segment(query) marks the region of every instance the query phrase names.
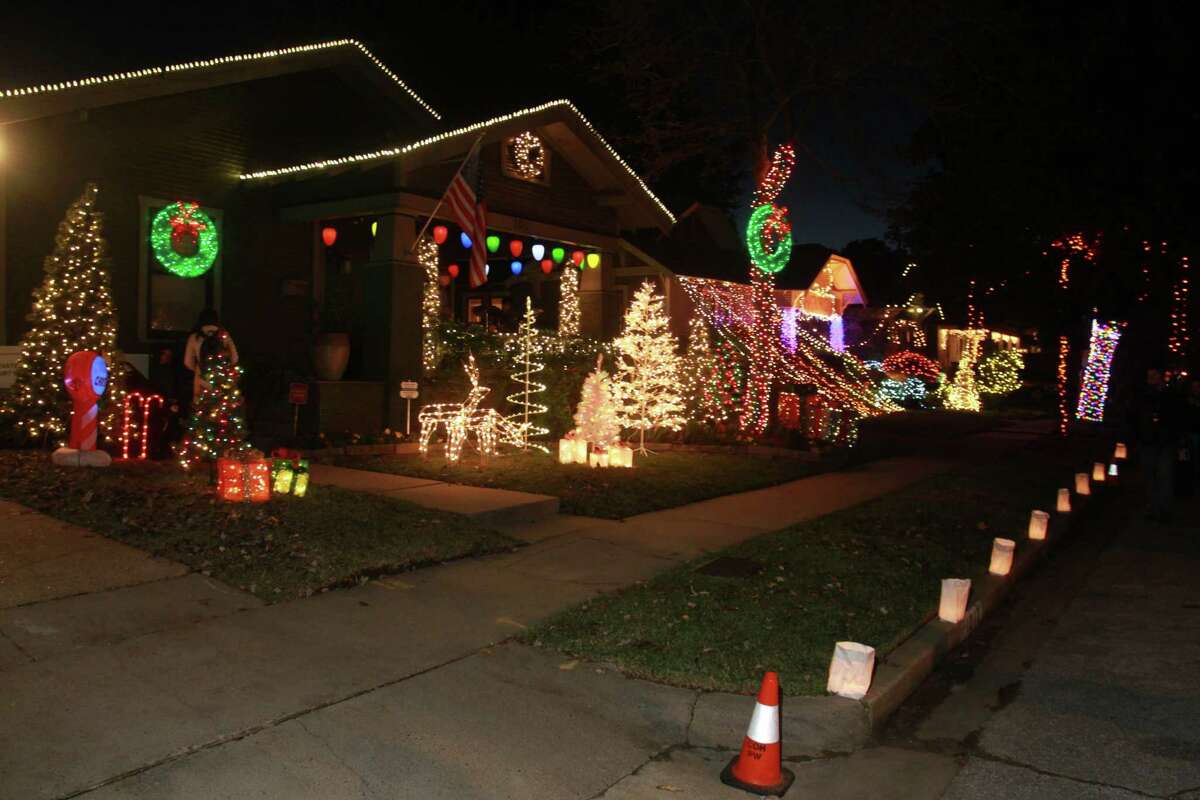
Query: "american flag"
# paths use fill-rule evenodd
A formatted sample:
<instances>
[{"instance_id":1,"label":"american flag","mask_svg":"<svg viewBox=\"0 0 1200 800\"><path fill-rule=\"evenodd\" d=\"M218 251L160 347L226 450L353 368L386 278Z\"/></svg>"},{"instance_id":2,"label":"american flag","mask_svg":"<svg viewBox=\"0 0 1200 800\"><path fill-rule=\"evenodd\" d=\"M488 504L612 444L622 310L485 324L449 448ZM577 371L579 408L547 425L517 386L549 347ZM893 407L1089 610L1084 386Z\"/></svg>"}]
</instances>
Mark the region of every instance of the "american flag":
<instances>
[{"instance_id":1,"label":"american flag","mask_svg":"<svg viewBox=\"0 0 1200 800\"><path fill-rule=\"evenodd\" d=\"M486 271L487 253L485 244L486 226L486 205L479 195L479 147L474 147L447 190L444 200L449 207L456 222L472 242L469 267L469 286L476 289L487 281Z\"/></svg>"}]
</instances>

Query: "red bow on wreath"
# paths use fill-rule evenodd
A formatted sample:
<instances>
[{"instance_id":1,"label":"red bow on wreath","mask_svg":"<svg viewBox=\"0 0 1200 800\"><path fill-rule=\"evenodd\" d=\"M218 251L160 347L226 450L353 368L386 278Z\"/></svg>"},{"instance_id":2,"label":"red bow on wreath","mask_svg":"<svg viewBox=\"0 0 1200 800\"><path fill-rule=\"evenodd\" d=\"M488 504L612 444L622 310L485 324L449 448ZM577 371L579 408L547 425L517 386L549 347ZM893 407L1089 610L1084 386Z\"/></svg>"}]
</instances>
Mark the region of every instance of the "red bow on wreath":
<instances>
[{"instance_id":1,"label":"red bow on wreath","mask_svg":"<svg viewBox=\"0 0 1200 800\"><path fill-rule=\"evenodd\" d=\"M178 254L185 257L195 255L198 251L199 233L207 228L206 223L193 218L193 214L198 210L199 206L196 202L187 203L177 200L178 212L171 215L169 222L172 228L171 239L171 248Z\"/></svg>"}]
</instances>

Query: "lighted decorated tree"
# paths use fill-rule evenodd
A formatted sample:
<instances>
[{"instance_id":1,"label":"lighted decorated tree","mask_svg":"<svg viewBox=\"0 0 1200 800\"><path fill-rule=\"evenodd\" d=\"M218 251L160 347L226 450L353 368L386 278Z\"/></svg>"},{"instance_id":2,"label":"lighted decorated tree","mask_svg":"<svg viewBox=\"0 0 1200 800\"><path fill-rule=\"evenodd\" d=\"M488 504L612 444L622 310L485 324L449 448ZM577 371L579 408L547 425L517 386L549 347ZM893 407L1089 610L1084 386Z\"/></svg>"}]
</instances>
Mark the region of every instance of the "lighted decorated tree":
<instances>
[{"instance_id":1,"label":"lighted decorated tree","mask_svg":"<svg viewBox=\"0 0 1200 800\"><path fill-rule=\"evenodd\" d=\"M645 453L645 431L654 428L679 429L686 423L685 407L681 384L682 360L677 353L677 340L670 330L661 295L655 292L654 284L646 280L638 289L625 315L622 335L614 343L619 355L617 363L617 391L619 418L623 427L639 430L639 451Z\"/></svg>"},{"instance_id":2,"label":"lighted decorated tree","mask_svg":"<svg viewBox=\"0 0 1200 800\"><path fill-rule=\"evenodd\" d=\"M559 335L572 337L580 335L579 274L579 270L574 268L570 263L563 267L560 279L559 328Z\"/></svg>"},{"instance_id":3,"label":"lighted decorated tree","mask_svg":"<svg viewBox=\"0 0 1200 800\"><path fill-rule=\"evenodd\" d=\"M186 423L184 436L179 447L180 462L186 469L202 461L212 461L230 451L240 452L247 449L243 399L238 384L242 369L232 362L229 349L225 344L226 332L222 330L208 337L201 347L200 365L202 372L200 392L193 402L192 412Z\"/></svg>"},{"instance_id":4,"label":"lighted decorated tree","mask_svg":"<svg viewBox=\"0 0 1200 800\"><path fill-rule=\"evenodd\" d=\"M526 298L526 310L518 328L515 361L515 370L511 377L518 389L506 397L507 401L517 409L507 418L522 427L522 449L534 448L548 453L548 448L534 441L548 434L550 430L539 423L539 419L548 411L548 407L537 400L537 396L545 392L546 385L534 380L534 376L543 371L545 366L541 359L541 350L539 336L535 326L536 318L530 298Z\"/></svg>"},{"instance_id":5,"label":"lighted decorated tree","mask_svg":"<svg viewBox=\"0 0 1200 800\"><path fill-rule=\"evenodd\" d=\"M721 406L719 421L726 422L740 406L745 379L745 360L731 340L726 338L720 340L716 353L718 364L715 383L716 396Z\"/></svg>"},{"instance_id":6,"label":"lighted decorated tree","mask_svg":"<svg viewBox=\"0 0 1200 800\"><path fill-rule=\"evenodd\" d=\"M1001 395L1008 394L1020 388L1021 384L1020 374L1024 366L1023 356L1017 350L1007 349L994 352L981 360L978 365L976 380L979 391L984 394Z\"/></svg>"},{"instance_id":7,"label":"lighted decorated tree","mask_svg":"<svg viewBox=\"0 0 1200 800\"><path fill-rule=\"evenodd\" d=\"M708 326L699 314L690 319L687 354L684 360L683 382L689 415L692 420L715 424L724 421L727 415L727 410L723 401L719 377L721 362L712 347Z\"/></svg>"},{"instance_id":8,"label":"lighted decorated tree","mask_svg":"<svg viewBox=\"0 0 1200 800\"><path fill-rule=\"evenodd\" d=\"M976 384L976 368L982 341L988 331L981 329L971 329L964 332L962 351L954 379L945 389L945 405L951 409L977 412L981 410L979 390Z\"/></svg>"},{"instance_id":9,"label":"lighted decorated tree","mask_svg":"<svg viewBox=\"0 0 1200 800\"><path fill-rule=\"evenodd\" d=\"M96 208L97 186L88 182L80 198L70 206L56 233L53 252L44 260L44 282L34 291L32 312L26 317L32 325L21 341L14 384L0 411L14 420L16 428L31 438L62 434L69 424L70 402L63 386L63 368L68 357L77 351L95 351L107 359L111 375L107 404L120 407L122 392L116 347L117 313L111 297L107 244L102 234L103 216Z\"/></svg>"},{"instance_id":10,"label":"lighted decorated tree","mask_svg":"<svg viewBox=\"0 0 1200 800\"><path fill-rule=\"evenodd\" d=\"M604 447L618 442L621 427L618 417L618 407L614 392L612 379L608 372L603 369L603 354L597 357L596 369L585 379L582 389L581 398L574 416L576 437Z\"/></svg>"}]
</instances>

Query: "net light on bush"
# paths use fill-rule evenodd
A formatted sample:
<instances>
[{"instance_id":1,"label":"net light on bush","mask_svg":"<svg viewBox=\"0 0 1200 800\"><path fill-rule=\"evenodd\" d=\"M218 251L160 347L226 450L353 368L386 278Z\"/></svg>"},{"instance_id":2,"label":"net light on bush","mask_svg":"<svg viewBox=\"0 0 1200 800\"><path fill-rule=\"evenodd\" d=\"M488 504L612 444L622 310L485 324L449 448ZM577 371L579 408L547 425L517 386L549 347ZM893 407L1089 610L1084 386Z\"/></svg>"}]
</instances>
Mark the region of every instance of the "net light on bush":
<instances>
[{"instance_id":1,"label":"net light on bush","mask_svg":"<svg viewBox=\"0 0 1200 800\"><path fill-rule=\"evenodd\" d=\"M1031 513L1028 528L1028 538L1031 540L1041 541L1046 539L1048 529L1049 515L1046 511L1034 510Z\"/></svg>"},{"instance_id":2,"label":"net light on bush","mask_svg":"<svg viewBox=\"0 0 1200 800\"><path fill-rule=\"evenodd\" d=\"M1090 482L1087 473L1077 473L1075 476L1075 490L1076 494L1084 496L1090 495Z\"/></svg>"},{"instance_id":3,"label":"net light on bush","mask_svg":"<svg viewBox=\"0 0 1200 800\"><path fill-rule=\"evenodd\" d=\"M969 598L971 583L971 579L948 578L942 580L938 617L943 621L954 624L962 621L965 616Z\"/></svg>"},{"instance_id":4,"label":"net light on bush","mask_svg":"<svg viewBox=\"0 0 1200 800\"><path fill-rule=\"evenodd\" d=\"M1016 542L1010 539L994 538L989 569L989 573L1000 576L1005 576L1010 573L1015 552Z\"/></svg>"},{"instance_id":5,"label":"net light on bush","mask_svg":"<svg viewBox=\"0 0 1200 800\"><path fill-rule=\"evenodd\" d=\"M862 699L869 690L872 679L875 660L875 649L866 645L853 642L844 641L836 643L830 665L827 686L827 691L833 694L855 700Z\"/></svg>"}]
</instances>

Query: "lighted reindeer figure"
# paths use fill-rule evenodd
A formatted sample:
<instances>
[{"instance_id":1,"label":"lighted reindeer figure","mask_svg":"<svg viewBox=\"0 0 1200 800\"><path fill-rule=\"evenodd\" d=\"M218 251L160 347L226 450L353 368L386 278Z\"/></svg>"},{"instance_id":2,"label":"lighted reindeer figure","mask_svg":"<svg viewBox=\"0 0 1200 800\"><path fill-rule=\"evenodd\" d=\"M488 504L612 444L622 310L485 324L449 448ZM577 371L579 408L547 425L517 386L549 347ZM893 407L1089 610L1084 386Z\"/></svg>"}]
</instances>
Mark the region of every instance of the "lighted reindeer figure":
<instances>
[{"instance_id":1,"label":"lighted reindeer figure","mask_svg":"<svg viewBox=\"0 0 1200 800\"><path fill-rule=\"evenodd\" d=\"M422 456L427 456L431 440L440 428L444 428L446 437L444 451L446 460L453 463L458 461L470 436L474 435L481 457L496 454L500 442L519 446L525 439L526 423L517 423L501 415L494 409L479 409L480 404L491 388L479 386L479 372L472 353L464 367L472 387L463 403L430 404L422 408L418 416L420 427L419 449Z\"/></svg>"}]
</instances>

